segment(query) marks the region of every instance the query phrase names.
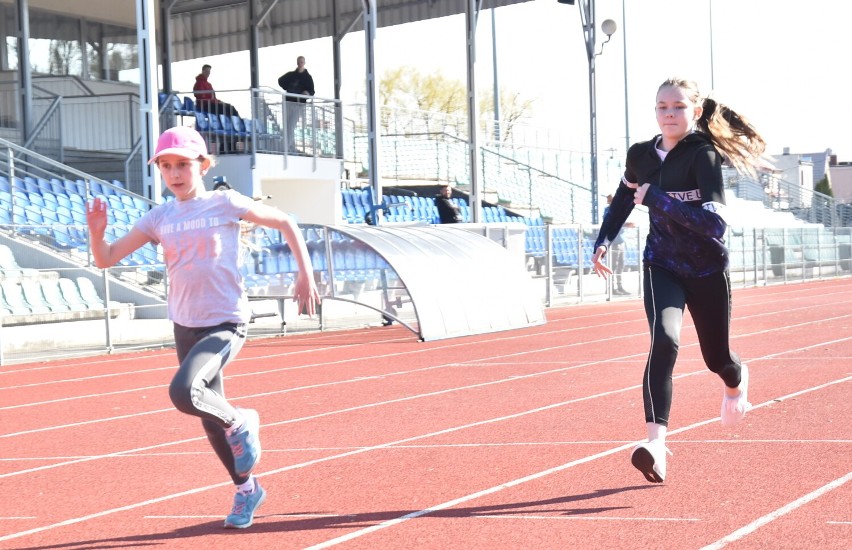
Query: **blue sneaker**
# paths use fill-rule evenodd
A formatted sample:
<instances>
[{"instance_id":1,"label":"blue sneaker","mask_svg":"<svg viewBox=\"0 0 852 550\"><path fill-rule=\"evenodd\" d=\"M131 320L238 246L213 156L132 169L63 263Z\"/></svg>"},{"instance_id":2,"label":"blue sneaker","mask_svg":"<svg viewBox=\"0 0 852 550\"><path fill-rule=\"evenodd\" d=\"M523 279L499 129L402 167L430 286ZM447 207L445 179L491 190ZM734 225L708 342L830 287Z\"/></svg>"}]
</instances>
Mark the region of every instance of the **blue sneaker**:
<instances>
[{"instance_id":1,"label":"blue sneaker","mask_svg":"<svg viewBox=\"0 0 852 550\"><path fill-rule=\"evenodd\" d=\"M255 480L255 492L247 494L238 491L235 496L232 511L226 518L224 524L224 528L233 529L241 529L249 527L252 525L255 512L264 501L266 493L257 480Z\"/></svg>"},{"instance_id":2,"label":"blue sneaker","mask_svg":"<svg viewBox=\"0 0 852 550\"><path fill-rule=\"evenodd\" d=\"M244 418L244 423L242 427L234 433L226 436L234 458L235 469L238 476L244 476L249 475L260 459L261 453L261 448L259 436L259 417L257 411L250 409L239 409Z\"/></svg>"}]
</instances>

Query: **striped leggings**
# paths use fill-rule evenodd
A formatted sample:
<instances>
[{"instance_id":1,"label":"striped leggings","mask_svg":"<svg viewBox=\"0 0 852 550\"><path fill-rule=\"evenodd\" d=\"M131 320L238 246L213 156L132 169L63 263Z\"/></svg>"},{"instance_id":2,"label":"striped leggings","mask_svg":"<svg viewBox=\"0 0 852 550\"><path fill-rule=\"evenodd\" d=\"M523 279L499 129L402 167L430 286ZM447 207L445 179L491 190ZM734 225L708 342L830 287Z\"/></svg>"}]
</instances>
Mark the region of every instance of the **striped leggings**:
<instances>
[{"instance_id":1,"label":"striped leggings","mask_svg":"<svg viewBox=\"0 0 852 550\"><path fill-rule=\"evenodd\" d=\"M244 483L249 477L235 474L233 455L225 435L226 430L236 419L237 413L234 407L225 399L222 369L241 351L246 335L246 329L243 324L225 323L217 326L196 328L174 324L174 333L177 353L180 365L170 385L169 394L174 405L180 411L200 418L210 444L236 484Z\"/></svg>"}]
</instances>

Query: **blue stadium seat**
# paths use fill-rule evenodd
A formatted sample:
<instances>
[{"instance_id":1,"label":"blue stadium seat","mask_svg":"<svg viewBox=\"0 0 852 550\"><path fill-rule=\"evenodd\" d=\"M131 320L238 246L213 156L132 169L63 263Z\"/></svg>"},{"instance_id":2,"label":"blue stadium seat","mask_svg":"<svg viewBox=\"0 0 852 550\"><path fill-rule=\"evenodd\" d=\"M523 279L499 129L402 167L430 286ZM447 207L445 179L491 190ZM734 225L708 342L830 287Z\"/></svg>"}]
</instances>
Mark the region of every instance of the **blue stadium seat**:
<instances>
[{"instance_id":1,"label":"blue stadium seat","mask_svg":"<svg viewBox=\"0 0 852 550\"><path fill-rule=\"evenodd\" d=\"M242 138L246 138L250 136L249 132L247 130L243 119L236 115L231 115L231 117L224 117L230 119L230 123L233 130L236 135Z\"/></svg>"},{"instance_id":2,"label":"blue stadium seat","mask_svg":"<svg viewBox=\"0 0 852 550\"><path fill-rule=\"evenodd\" d=\"M63 194L56 194L54 195L59 206L64 206L70 209L72 208L72 203L70 199L66 194L62 193Z\"/></svg>"},{"instance_id":3,"label":"blue stadium seat","mask_svg":"<svg viewBox=\"0 0 852 550\"><path fill-rule=\"evenodd\" d=\"M56 178L51 178L50 183L51 188L50 191L54 194L60 194L67 195L67 193L63 182Z\"/></svg>"},{"instance_id":4,"label":"blue stadium seat","mask_svg":"<svg viewBox=\"0 0 852 550\"><path fill-rule=\"evenodd\" d=\"M184 116L184 104L182 100L176 95L172 94L171 106L175 114Z\"/></svg>"},{"instance_id":5,"label":"blue stadium seat","mask_svg":"<svg viewBox=\"0 0 852 550\"><path fill-rule=\"evenodd\" d=\"M194 115L195 117L195 129L200 133L210 133L211 129L207 115L204 113L196 111Z\"/></svg>"},{"instance_id":6,"label":"blue stadium seat","mask_svg":"<svg viewBox=\"0 0 852 550\"><path fill-rule=\"evenodd\" d=\"M44 197L39 193L30 193L29 198L30 204L41 207L45 205Z\"/></svg>"},{"instance_id":7,"label":"blue stadium seat","mask_svg":"<svg viewBox=\"0 0 852 550\"><path fill-rule=\"evenodd\" d=\"M41 190L38 185L36 179L30 176L25 176L24 180L24 184L25 190L28 194L40 194Z\"/></svg>"},{"instance_id":8,"label":"blue stadium seat","mask_svg":"<svg viewBox=\"0 0 852 550\"><path fill-rule=\"evenodd\" d=\"M193 116L197 110L193 100L190 96L184 96L183 101L183 106L182 113L186 116Z\"/></svg>"}]
</instances>

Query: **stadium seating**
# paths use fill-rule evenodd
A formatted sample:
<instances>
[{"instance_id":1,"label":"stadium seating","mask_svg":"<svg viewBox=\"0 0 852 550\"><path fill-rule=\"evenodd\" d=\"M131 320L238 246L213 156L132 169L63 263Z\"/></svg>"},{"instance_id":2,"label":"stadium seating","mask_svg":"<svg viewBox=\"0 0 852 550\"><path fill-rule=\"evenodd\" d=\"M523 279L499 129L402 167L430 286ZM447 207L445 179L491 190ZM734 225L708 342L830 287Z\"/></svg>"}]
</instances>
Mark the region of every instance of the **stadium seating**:
<instances>
[{"instance_id":1,"label":"stadium seating","mask_svg":"<svg viewBox=\"0 0 852 550\"><path fill-rule=\"evenodd\" d=\"M23 268L19 265L12 251L8 246L0 244L0 274L3 278L10 279L15 279L25 277L35 277L38 273L36 269Z\"/></svg>"},{"instance_id":2,"label":"stadium seating","mask_svg":"<svg viewBox=\"0 0 852 550\"><path fill-rule=\"evenodd\" d=\"M73 311L82 311L103 309L103 301L99 299L90 301L83 297L76 283L72 279L66 278L59 278L58 285L63 299Z\"/></svg>"}]
</instances>

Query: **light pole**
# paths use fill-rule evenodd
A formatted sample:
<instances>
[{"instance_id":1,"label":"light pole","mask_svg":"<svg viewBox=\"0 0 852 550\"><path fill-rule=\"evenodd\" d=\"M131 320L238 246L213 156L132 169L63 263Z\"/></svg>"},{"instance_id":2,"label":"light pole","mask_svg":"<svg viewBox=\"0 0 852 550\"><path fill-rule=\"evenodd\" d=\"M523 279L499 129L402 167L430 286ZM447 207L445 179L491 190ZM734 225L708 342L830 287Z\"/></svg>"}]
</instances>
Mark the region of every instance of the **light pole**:
<instances>
[{"instance_id":1,"label":"light pole","mask_svg":"<svg viewBox=\"0 0 852 550\"><path fill-rule=\"evenodd\" d=\"M601 30L607 35L607 39L602 43L600 52L595 52L596 40L594 6L594 0L586 0L581 7L581 21L583 25L588 59L589 71L590 124L591 202L592 224L598 224L598 199L599 195L598 172L597 114L596 101L596 85L595 58L602 53L603 45L610 40L617 27L616 22L609 18L602 23Z\"/></svg>"},{"instance_id":2,"label":"light pole","mask_svg":"<svg viewBox=\"0 0 852 550\"><path fill-rule=\"evenodd\" d=\"M622 31L623 53L624 94L625 100L625 158L631 144L630 140L629 121L628 68L627 59L626 11L625 6L625 0L622 0L622 23L623 27Z\"/></svg>"},{"instance_id":3,"label":"light pole","mask_svg":"<svg viewBox=\"0 0 852 550\"><path fill-rule=\"evenodd\" d=\"M601 29L607 36L606 40L601 44L601 50L596 53L595 4L594 0L581 0L579 7L588 60L590 115L590 147L591 179L591 219L593 224L598 224L598 178L596 100L595 58L602 53L603 47L610 39L617 29L617 23L609 18L602 23ZM573 4L575 0L557 0L561 3Z\"/></svg>"}]
</instances>

